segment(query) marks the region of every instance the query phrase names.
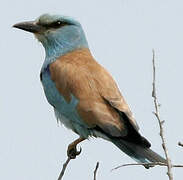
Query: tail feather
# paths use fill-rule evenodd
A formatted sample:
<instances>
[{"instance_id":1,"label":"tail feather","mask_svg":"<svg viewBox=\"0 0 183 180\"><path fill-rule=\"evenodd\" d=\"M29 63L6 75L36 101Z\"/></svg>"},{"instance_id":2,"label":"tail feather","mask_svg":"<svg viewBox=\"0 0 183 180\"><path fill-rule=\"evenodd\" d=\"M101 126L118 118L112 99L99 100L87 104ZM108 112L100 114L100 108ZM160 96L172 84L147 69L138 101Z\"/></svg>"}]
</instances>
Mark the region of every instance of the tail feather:
<instances>
[{"instance_id":1,"label":"tail feather","mask_svg":"<svg viewBox=\"0 0 183 180\"><path fill-rule=\"evenodd\" d=\"M134 143L128 142L122 139L111 139L112 142L121 150L137 162L140 163L148 163L157 162L166 163L166 159L165 159L149 148L138 145ZM147 168L149 168L149 166L144 166Z\"/></svg>"}]
</instances>

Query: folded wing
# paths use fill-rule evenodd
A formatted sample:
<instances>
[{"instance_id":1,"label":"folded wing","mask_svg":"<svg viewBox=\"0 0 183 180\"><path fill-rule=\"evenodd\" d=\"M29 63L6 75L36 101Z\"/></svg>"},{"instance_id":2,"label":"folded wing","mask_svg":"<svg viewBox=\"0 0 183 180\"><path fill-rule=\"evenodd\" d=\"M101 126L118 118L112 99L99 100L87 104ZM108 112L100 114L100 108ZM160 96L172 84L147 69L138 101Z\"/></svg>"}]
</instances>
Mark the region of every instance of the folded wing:
<instances>
[{"instance_id":1,"label":"folded wing","mask_svg":"<svg viewBox=\"0 0 183 180\"><path fill-rule=\"evenodd\" d=\"M87 124L90 129L95 128L110 137L126 137L133 140L134 136L140 141L141 137L138 132L139 128L127 104L121 94L119 90L117 85L109 73L100 65L94 60L90 53L88 49L82 49L70 53L66 55L61 57L55 62L50 65L50 70L52 79L55 83L57 88L62 96L64 96L67 102L69 103L72 95L78 99L77 111L81 118L83 122ZM150 145L149 143L146 144Z\"/></svg>"}]
</instances>

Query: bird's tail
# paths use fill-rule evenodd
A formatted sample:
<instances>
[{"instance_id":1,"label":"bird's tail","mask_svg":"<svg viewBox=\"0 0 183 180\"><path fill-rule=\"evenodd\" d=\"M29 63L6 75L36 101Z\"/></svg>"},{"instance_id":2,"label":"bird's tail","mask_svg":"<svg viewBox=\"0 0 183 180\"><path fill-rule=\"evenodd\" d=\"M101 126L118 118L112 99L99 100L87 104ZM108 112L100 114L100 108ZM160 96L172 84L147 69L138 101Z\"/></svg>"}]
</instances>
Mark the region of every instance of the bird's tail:
<instances>
[{"instance_id":1,"label":"bird's tail","mask_svg":"<svg viewBox=\"0 0 183 180\"><path fill-rule=\"evenodd\" d=\"M162 157L155 152L150 149L151 148L144 147L140 145L134 143L128 142L122 139L118 139L114 138L116 139L111 139L111 143L112 142L121 150L137 162L140 163L151 163L156 162L167 163L167 161ZM146 166L144 167L148 168L151 166Z\"/></svg>"}]
</instances>

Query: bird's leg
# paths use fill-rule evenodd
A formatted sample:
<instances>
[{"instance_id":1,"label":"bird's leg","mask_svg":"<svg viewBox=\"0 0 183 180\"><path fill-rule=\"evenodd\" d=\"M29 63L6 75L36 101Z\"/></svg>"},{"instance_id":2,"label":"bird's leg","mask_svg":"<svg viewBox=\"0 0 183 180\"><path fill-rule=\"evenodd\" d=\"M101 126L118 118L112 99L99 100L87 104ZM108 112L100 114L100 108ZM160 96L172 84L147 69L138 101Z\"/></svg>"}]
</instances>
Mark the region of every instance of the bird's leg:
<instances>
[{"instance_id":1,"label":"bird's leg","mask_svg":"<svg viewBox=\"0 0 183 180\"><path fill-rule=\"evenodd\" d=\"M78 144L86 139L82 137L79 138L75 140L75 141L70 144L69 145L67 150L67 154L70 159L75 159L77 155L78 156L80 154L82 149L80 148L79 152L78 150L77 152L77 144Z\"/></svg>"}]
</instances>

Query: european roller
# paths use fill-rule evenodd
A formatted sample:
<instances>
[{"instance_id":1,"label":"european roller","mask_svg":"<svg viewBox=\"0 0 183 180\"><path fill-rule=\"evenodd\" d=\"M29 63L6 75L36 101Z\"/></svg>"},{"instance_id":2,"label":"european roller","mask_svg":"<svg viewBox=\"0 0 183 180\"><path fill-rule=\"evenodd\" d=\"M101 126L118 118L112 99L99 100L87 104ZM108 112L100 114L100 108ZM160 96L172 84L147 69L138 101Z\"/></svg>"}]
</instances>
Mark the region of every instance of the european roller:
<instances>
[{"instance_id":1,"label":"european roller","mask_svg":"<svg viewBox=\"0 0 183 180\"><path fill-rule=\"evenodd\" d=\"M141 163L160 162L166 163L166 160L150 149L151 143L139 133L139 128L128 105L122 95L116 83L112 77L93 57L89 49L88 43L81 25L79 22L69 17L57 15L43 14L40 17L33 21L19 23L14 25L14 27L33 33L37 39L41 42L44 47L46 56L41 70L40 77L46 97L51 106L53 107L56 118L68 128L72 130L80 137L68 146L67 154L70 158L74 158L81 152L77 150L77 144L90 137L99 137L109 141L116 145L121 150L136 161Z\"/></svg>"}]
</instances>

